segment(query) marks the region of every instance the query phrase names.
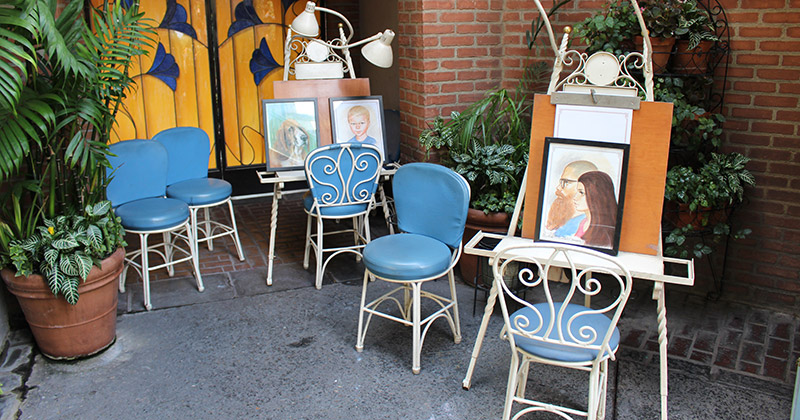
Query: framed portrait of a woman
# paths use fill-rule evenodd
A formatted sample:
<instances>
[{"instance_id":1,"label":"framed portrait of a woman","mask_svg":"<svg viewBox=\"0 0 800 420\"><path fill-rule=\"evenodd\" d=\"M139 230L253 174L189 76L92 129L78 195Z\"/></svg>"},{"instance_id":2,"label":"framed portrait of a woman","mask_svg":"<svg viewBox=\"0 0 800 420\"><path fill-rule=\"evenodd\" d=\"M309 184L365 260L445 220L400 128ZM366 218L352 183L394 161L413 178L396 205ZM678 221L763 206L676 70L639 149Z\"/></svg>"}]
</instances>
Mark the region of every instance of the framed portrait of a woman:
<instances>
[{"instance_id":1,"label":"framed portrait of a woman","mask_svg":"<svg viewBox=\"0 0 800 420\"><path fill-rule=\"evenodd\" d=\"M613 255L618 253L623 211L629 148L627 144L547 137L545 142L538 209L539 218L536 225L535 240L580 245Z\"/></svg>"}]
</instances>

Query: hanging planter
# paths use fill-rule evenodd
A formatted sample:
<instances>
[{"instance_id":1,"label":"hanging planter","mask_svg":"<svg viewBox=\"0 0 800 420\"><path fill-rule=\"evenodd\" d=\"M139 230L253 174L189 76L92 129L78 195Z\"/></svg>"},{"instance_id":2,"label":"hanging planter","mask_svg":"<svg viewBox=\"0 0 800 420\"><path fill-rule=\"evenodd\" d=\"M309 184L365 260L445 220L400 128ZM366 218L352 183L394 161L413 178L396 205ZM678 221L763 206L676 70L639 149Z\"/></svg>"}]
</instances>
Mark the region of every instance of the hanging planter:
<instances>
[{"instance_id":1,"label":"hanging planter","mask_svg":"<svg viewBox=\"0 0 800 420\"><path fill-rule=\"evenodd\" d=\"M650 40L652 48L653 73L667 73L667 65L672 54L676 41L674 37L651 37ZM643 51L643 37L637 36L635 40L638 51Z\"/></svg>"},{"instance_id":2,"label":"hanging planter","mask_svg":"<svg viewBox=\"0 0 800 420\"><path fill-rule=\"evenodd\" d=\"M699 42L698 47L689 50L690 40L678 40L675 44L675 52L672 61L672 71L676 73L689 74L703 74L708 73L710 52L714 45L714 42L705 40Z\"/></svg>"}]
</instances>

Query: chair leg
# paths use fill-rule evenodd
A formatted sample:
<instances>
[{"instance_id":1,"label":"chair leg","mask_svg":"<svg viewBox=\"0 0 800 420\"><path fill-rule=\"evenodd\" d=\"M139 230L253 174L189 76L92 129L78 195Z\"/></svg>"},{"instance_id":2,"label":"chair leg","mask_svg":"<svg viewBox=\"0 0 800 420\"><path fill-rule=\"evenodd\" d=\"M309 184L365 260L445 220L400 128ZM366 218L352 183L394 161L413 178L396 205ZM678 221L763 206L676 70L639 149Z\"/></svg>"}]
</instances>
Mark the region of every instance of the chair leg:
<instances>
[{"instance_id":1,"label":"chair leg","mask_svg":"<svg viewBox=\"0 0 800 420\"><path fill-rule=\"evenodd\" d=\"M206 227L203 231L208 239L208 251L214 251L214 240L211 234L211 211L206 206L203 210L203 215L205 219L202 224ZM194 239L196 243L199 240L200 236L197 236L197 230L194 231L195 236Z\"/></svg>"},{"instance_id":2,"label":"chair leg","mask_svg":"<svg viewBox=\"0 0 800 420\"><path fill-rule=\"evenodd\" d=\"M597 419L599 420L603 420L605 417L606 400L607 392L608 366L608 360L606 360L601 363L600 370L600 378L598 378L599 394L598 402Z\"/></svg>"},{"instance_id":3,"label":"chair leg","mask_svg":"<svg viewBox=\"0 0 800 420\"><path fill-rule=\"evenodd\" d=\"M309 263L309 258L311 243L311 238L312 218L311 214L308 214L307 219L306 239L303 264L304 269L308 269Z\"/></svg>"},{"instance_id":4,"label":"chair leg","mask_svg":"<svg viewBox=\"0 0 800 420\"><path fill-rule=\"evenodd\" d=\"M143 294L144 306L147 311L152 310L152 305L150 299L149 269L149 261L148 256L149 252L148 243L148 233L139 233L140 240L141 252L141 264L143 287Z\"/></svg>"},{"instance_id":5,"label":"chair leg","mask_svg":"<svg viewBox=\"0 0 800 420\"><path fill-rule=\"evenodd\" d=\"M457 298L454 275L452 268L448 273L449 284L450 284L451 297L453 304L451 315L453 319L454 327L453 333L454 337L454 342L458 345L461 341L460 319Z\"/></svg>"},{"instance_id":6,"label":"chair leg","mask_svg":"<svg viewBox=\"0 0 800 420\"><path fill-rule=\"evenodd\" d=\"M123 269L120 275L119 280L119 292L121 293L125 293L126 287L126 283L127 271L131 264L127 261L127 257L123 264Z\"/></svg>"},{"instance_id":7,"label":"chair leg","mask_svg":"<svg viewBox=\"0 0 800 420\"><path fill-rule=\"evenodd\" d=\"M369 273L366 269L365 272L363 282L361 298L360 305L358 326L357 341L355 348L359 352L363 351L364 338L366 331L364 324L364 318L366 299L367 286L369 282Z\"/></svg>"},{"instance_id":8,"label":"chair leg","mask_svg":"<svg viewBox=\"0 0 800 420\"><path fill-rule=\"evenodd\" d=\"M169 277L174 277L174 266L169 264L172 260L174 249L171 232L162 232L162 238L164 245L164 251L165 261L164 261L167 265L167 270Z\"/></svg>"},{"instance_id":9,"label":"chair leg","mask_svg":"<svg viewBox=\"0 0 800 420\"><path fill-rule=\"evenodd\" d=\"M232 200L228 199L228 206L230 214L231 222L237 253L240 260L244 262L245 258L240 240L234 212L232 204Z\"/></svg>"},{"instance_id":10,"label":"chair leg","mask_svg":"<svg viewBox=\"0 0 800 420\"><path fill-rule=\"evenodd\" d=\"M506 395L502 420L509 420L511 415L511 410L513 405L514 395L517 387L516 382L518 378L519 358L517 350L512 348L512 355L510 363Z\"/></svg>"},{"instance_id":11,"label":"chair leg","mask_svg":"<svg viewBox=\"0 0 800 420\"><path fill-rule=\"evenodd\" d=\"M191 229L190 222L184 225L187 232L187 236L189 244L191 255L192 256L191 260L195 275L197 285L199 293L204 291L204 287L199 267L198 249L199 247L195 237Z\"/></svg>"},{"instance_id":12,"label":"chair leg","mask_svg":"<svg viewBox=\"0 0 800 420\"><path fill-rule=\"evenodd\" d=\"M412 307L412 333L413 337L412 350L412 372L415 374L419 374L421 370L420 362L421 344L421 328L420 324L421 320L421 282L412 282L412 290L413 298Z\"/></svg>"},{"instance_id":13,"label":"chair leg","mask_svg":"<svg viewBox=\"0 0 800 420\"><path fill-rule=\"evenodd\" d=\"M323 221L321 217L317 217L317 226L316 269L315 286L318 290L322 288L323 266L323 244L324 240L323 225Z\"/></svg>"},{"instance_id":14,"label":"chair leg","mask_svg":"<svg viewBox=\"0 0 800 420\"><path fill-rule=\"evenodd\" d=\"M598 413L599 396L598 393L599 387L600 367L596 362L592 367L590 374L589 391L587 415L587 420L596 420Z\"/></svg>"},{"instance_id":15,"label":"chair leg","mask_svg":"<svg viewBox=\"0 0 800 420\"><path fill-rule=\"evenodd\" d=\"M516 395L520 398L524 398L525 396L527 380L530 367L530 360L523 357L518 374Z\"/></svg>"}]
</instances>

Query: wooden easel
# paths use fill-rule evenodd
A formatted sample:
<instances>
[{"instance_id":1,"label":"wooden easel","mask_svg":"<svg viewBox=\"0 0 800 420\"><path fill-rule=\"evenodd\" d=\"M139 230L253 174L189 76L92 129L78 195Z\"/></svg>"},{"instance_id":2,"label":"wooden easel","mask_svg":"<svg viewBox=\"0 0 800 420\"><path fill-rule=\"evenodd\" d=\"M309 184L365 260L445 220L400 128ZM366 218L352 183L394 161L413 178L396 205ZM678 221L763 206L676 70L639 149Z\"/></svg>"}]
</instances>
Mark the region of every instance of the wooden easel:
<instances>
[{"instance_id":1,"label":"wooden easel","mask_svg":"<svg viewBox=\"0 0 800 420\"><path fill-rule=\"evenodd\" d=\"M643 53L634 52L619 58L607 53L597 53L591 56L567 48L569 31L565 31L560 47L556 47L554 34L546 13L539 0L534 0L550 36L551 44L556 56L547 95L537 95L534 101L530 156L507 235L496 235L479 232L464 247L464 253L493 258L504 248L532 242L533 223L537 220L537 204L532 202L538 198L540 186L537 177L541 172L544 138L553 135L556 104L611 108L626 108L634 110L630 136L631 148L627 179L628 181L618 259L636 278L654 281L653 299L657 301L660 365L661 419L667 420L667 334L664 284L669 283L692 286L694 282L693 261L668 258L662 255L660 225L671 123L672 104L654 102L652 56L650 40L637 1L630 0L637 15L644 40ZM494 279L465 379L462 386L468 390L490 317L499 292L499 279ZM686 266L686 276L664 275L664 263ZM494 248L488 250L477 245L487 236L500 241ZM641 70L645 81L641 84L629 73L629 66ZM520 214L523 218L522 238L515 236ZM560 77L565 65L576 67L567 77ZM623 92L632 89L643 94L644 100ZM526 197L532 200L522 211ZM531 176L537 182L528 182Z\"/></svg>"}]
</instances>

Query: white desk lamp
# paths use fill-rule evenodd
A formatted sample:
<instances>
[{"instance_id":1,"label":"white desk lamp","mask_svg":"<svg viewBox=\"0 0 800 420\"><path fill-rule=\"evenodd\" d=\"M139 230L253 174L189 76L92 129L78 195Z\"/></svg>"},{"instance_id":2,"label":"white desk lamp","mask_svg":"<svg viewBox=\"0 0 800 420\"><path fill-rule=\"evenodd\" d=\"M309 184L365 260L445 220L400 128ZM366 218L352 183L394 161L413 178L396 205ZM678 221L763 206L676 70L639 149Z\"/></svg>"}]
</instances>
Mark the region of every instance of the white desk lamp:
<instances>
[{"instance_id":1,"label":"white desk lamp","mask_svg":"<svg viewBox=\"0 0 800 420\"><path fill-rule=\"evenodd\" d=\"M328 79L343 78L345 73L349 74L351 78L356 78L349 49L355 47L364 45L361 51L364 58L378 67L387 68L392 65L393 57L391 46L395 33L389 29L354 43L350 43L354 31L349 21L341 14L333 10L318 6L310 0L306 5L305 10L293 20L287 31L284 55L284 80L288 80L289 75L294 74L296 79ZM342 22L338 23L339 37L328 41L324 41L316 38L321 33L315 14L315 10L337 16ZM295 58L290 58L293 51L297 54ZM347 29L349 35L345 35L344 25Z\"/></svg>"}]
</instances>

